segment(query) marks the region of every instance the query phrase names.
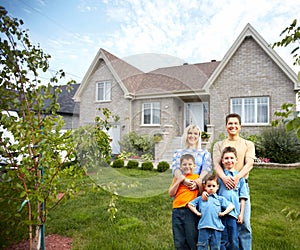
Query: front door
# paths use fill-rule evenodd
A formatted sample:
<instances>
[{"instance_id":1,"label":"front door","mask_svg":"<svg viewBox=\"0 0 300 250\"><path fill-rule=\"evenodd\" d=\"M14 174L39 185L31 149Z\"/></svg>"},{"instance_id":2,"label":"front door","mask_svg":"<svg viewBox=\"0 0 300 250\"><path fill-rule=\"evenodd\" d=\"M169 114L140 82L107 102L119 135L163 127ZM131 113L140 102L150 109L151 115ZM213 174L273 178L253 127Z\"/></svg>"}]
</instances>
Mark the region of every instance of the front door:
<instances>
[{"instance_id":1,"label":"front door","mask_svg":"<svg viewBox=\"0 0 300 250\"><path fill-rule=\"evenodd\" d=\"M119 143L120 139L120 126L119 124L117 125L112 125L112 126L108 131L108 133L110 137L111 141L110 146L111 144L112 154L120 154L120 147Z\"/></svg>"},{"instance_id":2,"label":"front door","mask_svg":"<svg viewBox=\"0 0 300 250\"><path fill-rule=\"evenodd\" d=\"M204 103L200 102L196 102L192 103L186 103L185 106L185 127L186 127L192 124L198 125L202 132L204 129L205 107Z\"/></svg>"}]
</instances>

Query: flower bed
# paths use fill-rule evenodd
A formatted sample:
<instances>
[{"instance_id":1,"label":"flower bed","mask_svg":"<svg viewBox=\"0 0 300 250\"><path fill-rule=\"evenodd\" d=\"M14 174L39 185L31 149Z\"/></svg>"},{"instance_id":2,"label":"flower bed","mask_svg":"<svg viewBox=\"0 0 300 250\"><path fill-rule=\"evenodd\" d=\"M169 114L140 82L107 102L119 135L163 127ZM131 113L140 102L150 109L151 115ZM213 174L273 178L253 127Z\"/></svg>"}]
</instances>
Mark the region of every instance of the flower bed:
<instances>
[{"instance_id":1,"label":"flower bed","mask_svg":"<svg viewBox=\"0 0 300 250\"><path fill-rule=\"evenodd\" d=\"M289 168L287 169L296 168L300 168L300 162L296 163L285 164L273 163L268 163L262 162L260 163L254 163L254 167L263 168Z\"/></svg>"}]
</instances>

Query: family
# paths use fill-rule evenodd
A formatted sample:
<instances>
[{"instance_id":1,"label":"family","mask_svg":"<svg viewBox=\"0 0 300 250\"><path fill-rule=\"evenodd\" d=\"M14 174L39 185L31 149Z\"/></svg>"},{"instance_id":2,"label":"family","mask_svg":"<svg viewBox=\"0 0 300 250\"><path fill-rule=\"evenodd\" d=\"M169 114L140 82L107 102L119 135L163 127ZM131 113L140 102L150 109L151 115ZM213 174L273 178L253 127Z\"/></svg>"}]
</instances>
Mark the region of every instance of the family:
<instances>
[{"instance_id":1,"label":"family","mask_svg":"<svg viewBox=\"0 0 300 250\"><path fill-rule=\"evenodd\" d=\"M211 155L206 149L201 149L201 131L199 127L195 125L191 125L186 128L183 135L183 139L186 145L184 149L175 150L172 162L172 168L173 180L169 189L169 195L173 198L172 221L172 227L175 249L181 250L190 249L196 249L200 250L205 249L216 250L235 249L252 250L252 235L250 223L251 208L248 181L249 173L253 167L255 156L255 147L253 143L240 137L239 133L241 129L241 119L239 115L234 113L226 116L226 130L228 135L226 139L215 143L213 149L213 165Z\"/></svg>"}]
</instances>

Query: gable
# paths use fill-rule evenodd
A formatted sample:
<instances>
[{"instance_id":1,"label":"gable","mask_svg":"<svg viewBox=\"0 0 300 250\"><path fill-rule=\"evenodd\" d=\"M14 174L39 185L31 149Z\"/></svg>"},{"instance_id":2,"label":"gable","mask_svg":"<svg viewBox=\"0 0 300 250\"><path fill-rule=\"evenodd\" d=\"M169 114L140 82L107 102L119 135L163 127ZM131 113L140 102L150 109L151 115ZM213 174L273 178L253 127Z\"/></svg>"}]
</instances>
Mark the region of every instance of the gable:
<instances>
[{"instance_id":1,"label":"gable","mask_svg":"<svg viewBox=\"0 0 300 250\"><path fill-rule=\"evenodd\" d=\"M246 39L252 38L253 40L262 50L279 68L289 79L293 85L294 89L299 89L299 86L296 75L292 70L284 61L266 42L249 23L246 26L235 42L233 44L229 50L225 55L217 69L213 73L210 78L207 82L204 87L205 89L209 89L213 83L219 76L231 59L232 57Z\"/></svg>"},{"instance_id":2,"label":"gable","mask_svg":"<svg viewBox=\"0 0 300 250\"><path fill-rule=\"evenodd\" d=\"M115 56L101 48L100 48L83 79L81 84L75 94L74 97L75 102L80 102L82 93L86 87L86 86L97 69L99 68L100 64L104 62L115 79L122 89L126 96L130 95L130 90L124 85L123 80L133 75L138 75L144 73L142 71L127 63L121 59Z\"/></svg>"}]
</instances>

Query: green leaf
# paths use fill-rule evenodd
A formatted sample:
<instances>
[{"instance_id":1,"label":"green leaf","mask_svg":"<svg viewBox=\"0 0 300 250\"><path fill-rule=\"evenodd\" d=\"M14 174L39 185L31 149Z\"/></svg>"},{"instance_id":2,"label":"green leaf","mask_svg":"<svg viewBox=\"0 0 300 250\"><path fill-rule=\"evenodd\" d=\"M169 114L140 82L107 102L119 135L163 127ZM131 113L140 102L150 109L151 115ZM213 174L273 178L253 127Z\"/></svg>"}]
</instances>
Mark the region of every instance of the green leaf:
<instances>
[{"instance_id":1,"label":"green leaf","mask_svg":"<svg viewBox=\"0 0 300 250\"><path fill-rule=\"evenodd\" d=\"M22 191L24 192L21 192L20 197L21 198L25 197L26 195L26 191Z\"/></svg>"}]
</instances>

